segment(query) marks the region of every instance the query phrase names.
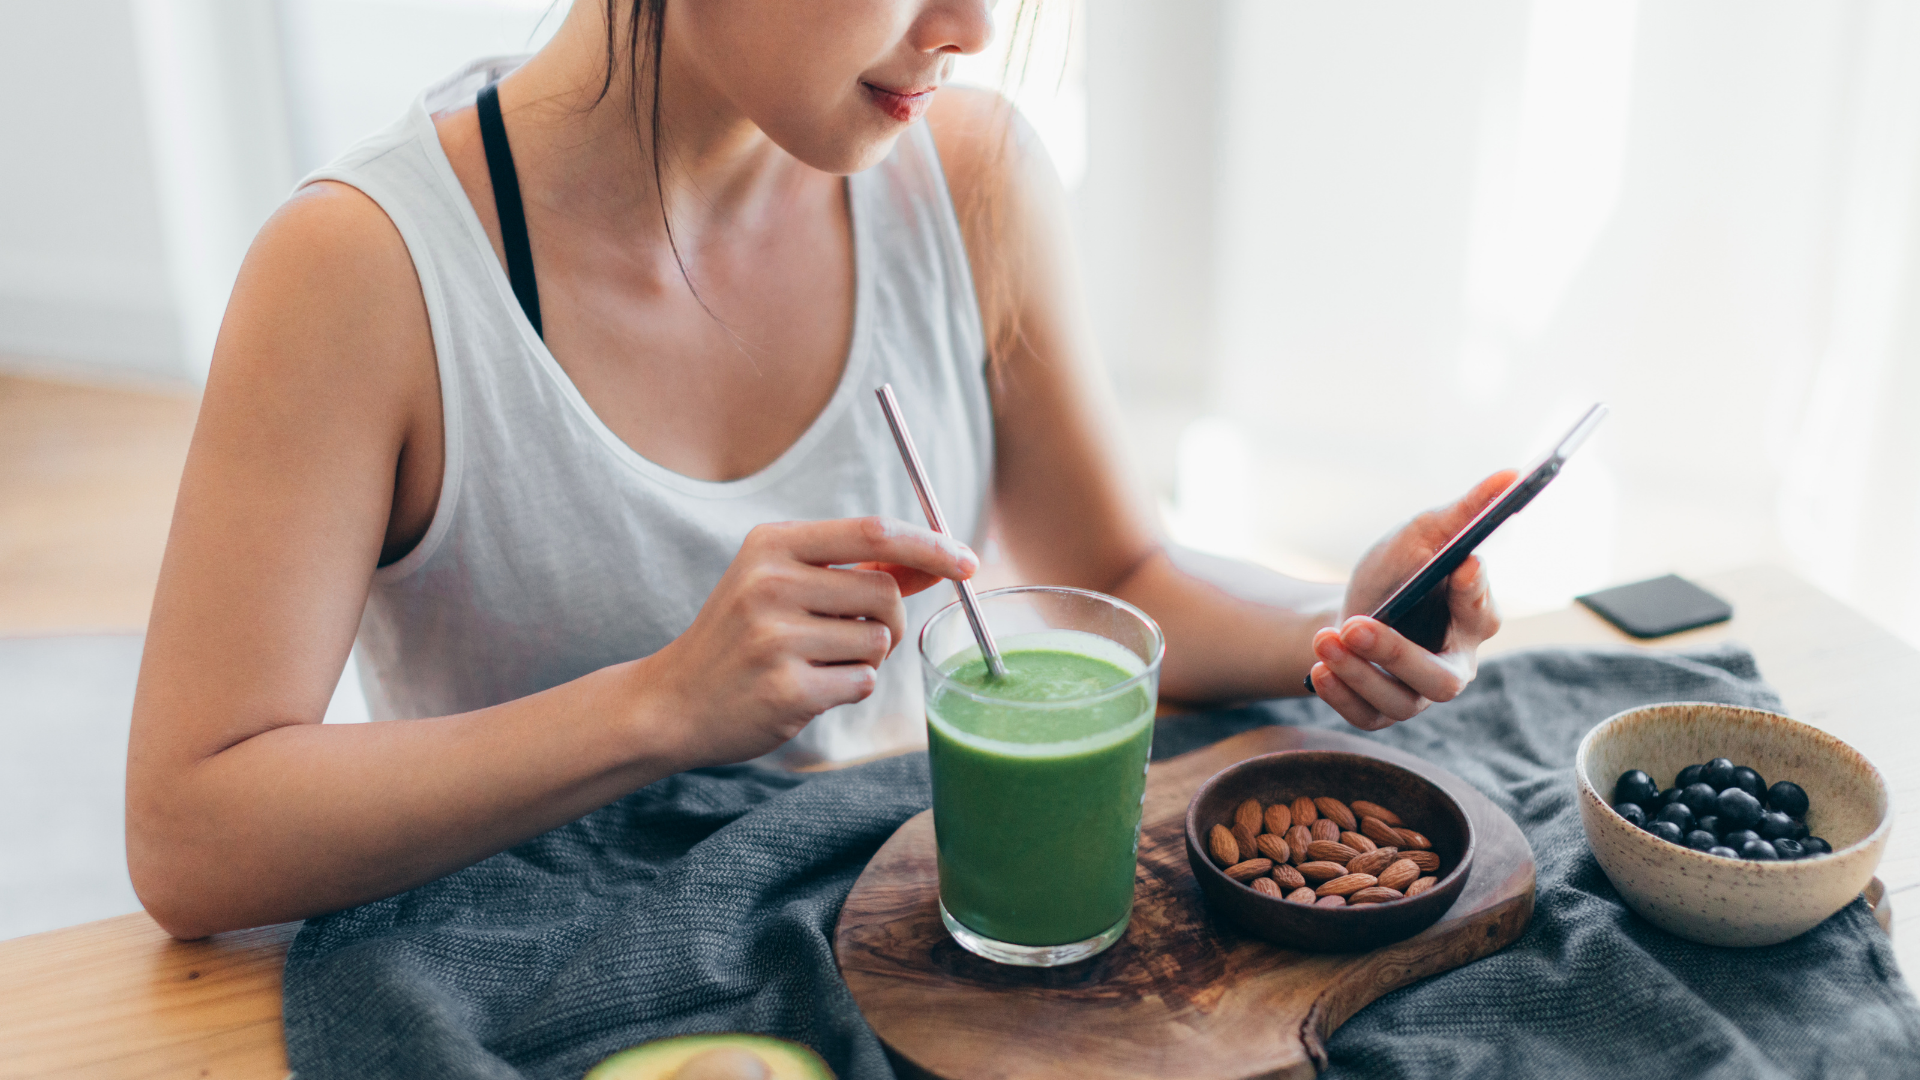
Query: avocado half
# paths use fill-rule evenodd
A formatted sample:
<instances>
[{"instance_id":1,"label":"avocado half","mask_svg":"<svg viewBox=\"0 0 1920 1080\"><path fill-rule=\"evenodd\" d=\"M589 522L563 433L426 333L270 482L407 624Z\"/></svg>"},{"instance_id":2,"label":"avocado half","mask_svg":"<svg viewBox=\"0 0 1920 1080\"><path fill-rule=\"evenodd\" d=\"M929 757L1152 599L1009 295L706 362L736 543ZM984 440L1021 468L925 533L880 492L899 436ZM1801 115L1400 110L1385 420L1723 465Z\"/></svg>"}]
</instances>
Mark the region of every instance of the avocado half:
<instances>
[{"instance_id":1,"label":"avocado half","mask_svg":"<svg viewBox=\"0 0 1920 1080\"><path fill-rule=\"evenodd\" d=\"M585 1080L833 1080L834 1075L821 1058L807 1047L770 1036L730 1033L718 1033L673 1037L643 1044L612 1054L586 1074Z\"/></svg>"}]
</instances>

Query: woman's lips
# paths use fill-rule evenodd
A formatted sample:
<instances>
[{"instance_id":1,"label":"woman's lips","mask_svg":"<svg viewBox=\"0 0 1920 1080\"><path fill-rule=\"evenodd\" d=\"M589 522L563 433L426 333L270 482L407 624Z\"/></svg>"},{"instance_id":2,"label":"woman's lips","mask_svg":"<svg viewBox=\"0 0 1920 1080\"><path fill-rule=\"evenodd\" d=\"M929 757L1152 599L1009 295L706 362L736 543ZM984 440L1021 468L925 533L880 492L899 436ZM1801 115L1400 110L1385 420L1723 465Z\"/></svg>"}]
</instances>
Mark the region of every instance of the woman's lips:
<instances>
[{"instance_id":1,"label":"woman's lips","mask_svg":"<svg viewBox=\"0 0 1920 1080\"><path fill-rule=\"evenodd\" d=\"M890 90L865 82L861 83L877 106L893 119L903 123L910 123L921 117L930 105L937 86L929 86L917 89Z\"/></svg>"}]
</instances>

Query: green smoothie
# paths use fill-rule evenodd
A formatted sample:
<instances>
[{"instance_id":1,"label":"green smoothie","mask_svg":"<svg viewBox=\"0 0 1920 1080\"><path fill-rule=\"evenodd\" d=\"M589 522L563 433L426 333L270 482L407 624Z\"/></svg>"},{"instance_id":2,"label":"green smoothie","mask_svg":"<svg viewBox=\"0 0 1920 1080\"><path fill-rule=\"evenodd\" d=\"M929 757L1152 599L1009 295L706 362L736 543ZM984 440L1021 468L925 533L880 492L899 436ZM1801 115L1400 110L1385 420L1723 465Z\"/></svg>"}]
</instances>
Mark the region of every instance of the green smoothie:
<instances>
[{"instance_id":1,"label":"green smoothie","mask_svg":"<svg viewBox=\"0 0 1920 1080\"><path fill-rule=\"evenodd\" d=\"M1152 731L1153 696L1147 683L1112 692L1143 669L1139 661L1111 641L1078 631L1050 631L1001 642L1009 676L992 680L975 652L941 668L954 684L937 688L928 702L929 744L941 898L949 914L978 935L1018 945L1049 946L1084 941L1126 918L1132 903L1137 840Z\"/></svg>"}]
</instances>

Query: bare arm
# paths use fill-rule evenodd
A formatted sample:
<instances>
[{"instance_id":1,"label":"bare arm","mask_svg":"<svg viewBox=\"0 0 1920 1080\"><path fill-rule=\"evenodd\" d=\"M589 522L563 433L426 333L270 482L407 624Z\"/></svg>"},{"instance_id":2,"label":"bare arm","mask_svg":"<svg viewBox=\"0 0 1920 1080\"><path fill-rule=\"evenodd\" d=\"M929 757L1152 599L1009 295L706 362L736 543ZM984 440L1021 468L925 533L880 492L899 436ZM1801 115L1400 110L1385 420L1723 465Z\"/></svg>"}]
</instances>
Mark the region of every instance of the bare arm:
<instances>
[{"instance_id":1,"label":"bare arm","mask_svg":"<svg viewBox=\"0 0 1920 1080\"><path fill-rule=\"evenodd\" d=\"M1140 606L1161 624L1168 643L1161 679L1165 697L1191 701L1235 700L1298 694L1310 670L1328 702L1359 727L1378 727L1415 714L1430 701L1451 698L1472 676L1473 648L1499 626L1476 561L1454 575L1455 631L1446 654L1439 657L1413 647L1393 631L1360 615L1430 555L1441 517L1427 514L1376 547L1357 569L1344 601L1290 607L1246 598L1181 569L1159 538L1153 515L1126 471L1110 392L1098 368L1072 261L1064 194L1032 135L1017 119L1010 128L998 100L985 93L944 91L930 116L960 217L994 354L991 368L996 426L996 511L1014 563L1034 579L1110 592ZM1484 485L1447 513L1488 499ZM1356 670L1377 663L1388 669L1369 680Z\"/></svg>"},{"instance_id":2,"label":"bare arm","mask_svg":"<svg viewBox=\"0 0 1920 1080\"><path fill-rule=\"evenodd\" d=\"M162 926L181 938L318 914L393 894L472 863L685 767L751 758L778 745L824 709L870 694L877 664L904 633L901 592L973 571L972 553L925 530L878 518L757 528L688 631L662 651L517 701L462 715L361 725L319 723L353 640L374 568L424 531L439 484L439 398L424 302L403 242L376 205L353 190L334 185L296 197L263 231L244 265L223 327L175 513L143 660L128 752L128 868L142 901ZM827 569L852 562L886 564L880 569Z\"/></svg>"}]
</instances>

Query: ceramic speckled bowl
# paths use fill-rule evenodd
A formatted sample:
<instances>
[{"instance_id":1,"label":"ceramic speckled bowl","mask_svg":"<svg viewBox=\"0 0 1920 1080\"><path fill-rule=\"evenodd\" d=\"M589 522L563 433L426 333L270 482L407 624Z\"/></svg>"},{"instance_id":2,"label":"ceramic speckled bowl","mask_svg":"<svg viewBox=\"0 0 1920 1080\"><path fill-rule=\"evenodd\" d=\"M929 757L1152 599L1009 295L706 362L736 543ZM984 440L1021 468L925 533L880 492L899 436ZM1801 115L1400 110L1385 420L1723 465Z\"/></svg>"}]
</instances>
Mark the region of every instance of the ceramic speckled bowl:
<instances>
[{"instance_id":1,"label":"ceramic speckled bowl","mask_svg":"<svg viewBox=\"0 0 1920 1080\"><path fill-rule=\"evenodd\" d=\"M1630 908L1662 929L1693 941L1720 946L1762 946L1781 942L1809 930L1856 898L1872 878L1892 827L1887 791L1879 772L1853 748L1817 728L1771 712L1710 703L1667 703L1626 710L1599 724L1580 743L1575 764L1583 826L1596 859ZM1805 788L1810 800L1808 827L1833 845L1833 854L1805 860L1770 862L1724 859L1662 841L1618 816L1609 805L1613 784L1627 769L1644 769L1661 785L1670 787L1680 768L1721 756L1756 769L1767 781L1792 780Z\"/></svg>"}]
</instances>

